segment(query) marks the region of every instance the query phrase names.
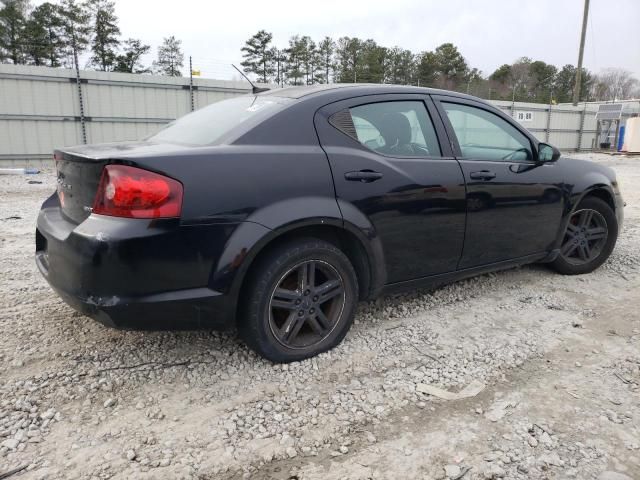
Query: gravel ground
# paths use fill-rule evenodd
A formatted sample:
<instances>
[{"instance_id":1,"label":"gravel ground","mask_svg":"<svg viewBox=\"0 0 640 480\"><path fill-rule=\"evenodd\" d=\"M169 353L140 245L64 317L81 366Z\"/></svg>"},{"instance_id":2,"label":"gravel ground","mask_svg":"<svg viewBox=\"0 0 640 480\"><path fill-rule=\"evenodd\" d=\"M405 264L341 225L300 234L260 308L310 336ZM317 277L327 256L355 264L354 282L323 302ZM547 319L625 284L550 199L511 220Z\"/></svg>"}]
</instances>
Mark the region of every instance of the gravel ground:
<instances>
[{"instance_id":1,"label":"gravel ground","mask_svg":"<svg viewBox=\"0 0 640 480\"><path fill-rule=\"evenodd\" d=\"M108 329L66 307L50 290L33 265L33 230L40 203L55 188L52 171L36 176L0 176L0 474L24 467L11 478L30 479L268 479L480 479L484 478L629 480L640 476L640 159L579 154L614 167L621 179L627 205L624 230L609 262L591 275L564 278L538 265L478 277L432 291L418 291L361 305L355 325L341 346L312 360L279 366L258 358L229 333L205 332L141 333ZM441 399L433 387L470 394L468 398Z\"/></svg>"}]
</instances>

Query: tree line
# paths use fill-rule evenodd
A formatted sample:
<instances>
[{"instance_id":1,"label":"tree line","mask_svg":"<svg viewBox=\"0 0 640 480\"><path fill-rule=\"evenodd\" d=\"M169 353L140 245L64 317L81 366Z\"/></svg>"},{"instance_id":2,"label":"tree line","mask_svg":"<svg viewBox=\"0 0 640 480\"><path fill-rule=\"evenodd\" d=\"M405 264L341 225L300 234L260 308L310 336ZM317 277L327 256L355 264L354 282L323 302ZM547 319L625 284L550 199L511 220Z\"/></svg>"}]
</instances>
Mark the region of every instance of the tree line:
<instances>
[{"instance_id":1,"label":"tree line","mask_svg":"<svg viewBox=\"0 0 640 480\"><path fill-rule=\"evenodd\" d=\"M416 53L398 46L391 48L379 45L375 40L344 36L336 40L326 37L316 43L310 36L295 35L290 37L286 46L280 48L274 45L272 33L261 30L246 41L241 50L244 59L241 64L247 72L253 73L259 82L295 85L336 82L343 83L382 83L424 86L464 92L485 98L542 103L563 103L572 101L577 68L569 63L560 68L540 60L523 57L510 64L504 64L486 77L479 69L471 67L457 47L451 43L444 43L433 50ZM580 101L602 101L640 97L640 84L629 72L621 69L607 69L597 75L582 68Z\"/></svg>"},{"instance_id":2,"label":"tree line","mask_svg":"<svg viewBox=\"0 0 640 480\"><path fill-rule=\"evenodd\" d=\"M165 38L157 50L157 59L149 66L143 64L143 57L151 51L150 46L135 38L122 39L114 2L110 0L63 0L55 2L44 2L34 8L29 0L0 0L0 62L55 67L74 67L74 56L89 53L87 67L102 71L110 71L130 73L154 73L172 76L180 76L184 61L184 56L181 49L181 41L172 36Z\"/></svg>"},{"instance_id":3,"label":"tree line","mask_svg":"<svg viewBox=\"0 0 640 480\"><path fill-rule=\"evenodd\" d=\"M246 41L242 49L242 65L246 72L254 74L260 82L297 85L335 82L386 83L425 86L465 92L485 98L546 103L564 103L572 100L577 67L569 64L560 68L542 61L523 57L510 64L504 64L488 75L472 67L454 44L444 43L433 50L416 53L398 46L388 48L371 39L344 36L335 40L328 36L316 42L308 35L293 35L284 47L275 47L272 33L261 30ZM75 55L83 55L88 58L86 67L104 71L180 76L184 63L181 41L172 36L165 38L157 50L157 59L149 66L142 61L152 48L136 38L122 38L113 0L53 0L33 7L30 0L0 0L0 62L73 68ZM580 101L600 101L640 97L639 82L627 71L620 69L608 69L596 75L583 68Z\"/></svg>"}]
</instances>

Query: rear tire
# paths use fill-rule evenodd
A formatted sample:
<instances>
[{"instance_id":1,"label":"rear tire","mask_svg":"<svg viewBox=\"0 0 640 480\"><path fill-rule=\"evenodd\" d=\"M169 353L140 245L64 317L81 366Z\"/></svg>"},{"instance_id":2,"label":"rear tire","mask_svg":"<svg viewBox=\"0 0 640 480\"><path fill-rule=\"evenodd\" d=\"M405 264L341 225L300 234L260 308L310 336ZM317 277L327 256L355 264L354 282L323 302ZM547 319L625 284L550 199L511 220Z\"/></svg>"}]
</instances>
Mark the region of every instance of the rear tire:
<instances>
[{"instance_id":1,"label":"rear tire","mask_svg":"<svg viewBox=\"0 0 640 480\"><path fill-rule=\"evenodd\" d=\"M586 197L578 206L572 214L563 235L559 256L549 265L561 274L572 275L590 273L599 267L607 260L614 248L618 234L618 224L615 214L609 205L601 199L594 197Z\"/></svg>"},{"instance_id":2,"label":"rear tire","mask_svg":"<svg viewBox=\"0 0 640 480\"><path fill-rule=\"evenodd\" d=\"M271 250L260 258L244 289L238 327L240 335L249 347L265 358L274 362L284 363L306 359L333 348L343 340L353 321L358 299L358 284L355 270L345 254L332 244L318 239L306 238L288 242Z\"/></svg>"}]
</instances>

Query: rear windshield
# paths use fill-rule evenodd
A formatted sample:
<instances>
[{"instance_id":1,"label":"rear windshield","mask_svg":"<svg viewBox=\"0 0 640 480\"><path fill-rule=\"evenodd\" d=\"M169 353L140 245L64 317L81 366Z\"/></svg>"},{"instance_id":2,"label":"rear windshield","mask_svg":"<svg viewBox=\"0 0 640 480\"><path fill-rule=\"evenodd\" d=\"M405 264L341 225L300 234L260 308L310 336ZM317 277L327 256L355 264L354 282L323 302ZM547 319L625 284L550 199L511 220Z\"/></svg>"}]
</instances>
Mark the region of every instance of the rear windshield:
<instances>
[{"instance_id":1,"label":"rear windshield","mask_svg":"<svg viewBox=\"0 0 640 480\"><path fill-rule=\"evenodd\" d=\"M250 95L244 95L217 102L182 117L170 123L157 133L147 139L153 141L175 143L200 146L217 143L234 128L244 123L261 121L284 107L285 104L292 101L289 99L272 96L261 97Z\"/></svg>"}]
</instances>

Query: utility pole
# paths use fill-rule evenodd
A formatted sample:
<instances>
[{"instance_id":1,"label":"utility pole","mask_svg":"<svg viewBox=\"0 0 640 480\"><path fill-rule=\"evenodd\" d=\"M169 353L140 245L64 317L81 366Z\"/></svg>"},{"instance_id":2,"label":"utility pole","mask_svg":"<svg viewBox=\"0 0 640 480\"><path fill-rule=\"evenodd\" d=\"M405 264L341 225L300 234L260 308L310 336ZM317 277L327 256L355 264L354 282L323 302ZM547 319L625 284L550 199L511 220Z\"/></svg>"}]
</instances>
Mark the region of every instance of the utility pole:
<instances>
[{"instance_id":1,"label":"utility pole","mask_svg":"<svg viewBox=\"0 0 640 480\"><path fill-rule=\"evenodd\" d=\"M589 8L589 4L590 0L585 0L584 6L583 19L579 52L578 62L576 74L576 81L574 89L573 102L574 107L578 104L580 96L581 82L582 71L583 57L587 23Z\"/></svg>"},{"instance_id":2,"label":"utility pole","mask_svg":"<svg viewBox=\"0 0 640 480\"><path fill-rule=\"evenodd\" d=\"M549 100L548 110L547 117L545 133L545 142L549 142L550 132L551 118L552 114L553 98L553 89L551 89Z\"/></svg>"}]
</instances>

